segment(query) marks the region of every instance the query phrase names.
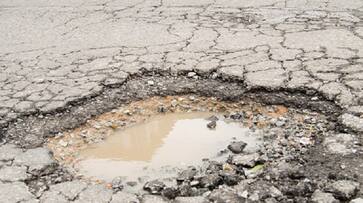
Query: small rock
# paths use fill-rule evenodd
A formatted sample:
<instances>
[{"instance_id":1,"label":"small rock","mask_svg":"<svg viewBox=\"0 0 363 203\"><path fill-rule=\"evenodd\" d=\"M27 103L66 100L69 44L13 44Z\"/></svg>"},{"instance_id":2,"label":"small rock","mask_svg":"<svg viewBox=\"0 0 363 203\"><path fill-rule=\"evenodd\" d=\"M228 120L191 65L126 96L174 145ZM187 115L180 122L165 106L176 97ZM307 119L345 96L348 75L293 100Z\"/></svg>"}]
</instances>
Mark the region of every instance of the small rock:
<instances>
[{"instance_id":1,"label":"small rock","mask_svg":"<svg viewBox=\"0 0 363 203\"><path fill-rule=\"evenodd\" d=\"M297 166L296 166L289 168L287 171L287 176L292 179L301 179L305 177L305 172L303 168L304 167Z\"/></svg>"},{"instance_id":2,"label":"small rock","mask_svg":"<svg viewBox=\"0 0 363 203\"><path fill-rule=\"evenodd\" d=\"M339 154L346 155L354 152L354 145L355 137L353 136L355 135L339 133L341 134L335 134L325 138L323 144L329 152L335 154Z\"/></svg>"},{"instance_id":3,"label":"small rock","mask_svg":"<svg viewBox=\"0 0 363 203\"><path fill-rule=\"evenodd\" d=\"M356 195L358 191L359 185L359 183L357 182L346 180L339 180L329 185L326 190L329 192L333 193L334 197L338 198L339 199L346 200L350 199Z\"/></svg>"},{"instance_id":4,"label":"small rock","mask_svg":"<svg viewBox=\"0 0 363 203\"><path fill-rule=\"evenodd\" d=\"M178 189L181 197L182 196L192 196L194 194L193 187L192 189L191 185L187 184L183 184L179 186Z\"/></svg>"},{"instance_id":5,"label":"small rock","mask_svg":"<svg viewBox=\"0 0 363 203\"><path fill-rule=\"evenodd\" d=\"M153 180L153 181L148 182L144 185L143 189L147 191L152 194L161 194L161 191L165 188L165 184L162 182L157 180Z\"/></svg>"},{"instance_id":6,"label":"small rock","mask_svg":"<svg viewBox=\"0 0 363 203\"><path fill-rule=\"evenodd\" d=\"M122 177L117 177L113 179L111 185L112 183L112 189L115 191L121 191L123 188L123 183L122 185L123 179Z\"/></svg>"},{"instance_id":7,"label":"small rock","mask_svg":"<svg viewBox=\"0 0 363 203\"><path fill-rule=\"evenodd\" d=\"M272 197L276 198L279 197L283 196L282 192L274 186L272 186L268 189L271 196Z\"/></svg>"},{"instance_id":8,"label":"small rock","mask_svg":"<svg viewBox=\"0 0 363 203\"><path fill-rule=\"evenodd\" d=\"M178 183L179 182L188 181L192 180L197 173L197 170L195 168L191 168L186 170L185 170L181 172L177 178Z\"/></svg>"},{"instance_id":9,"label":"small rock","mask_svg":"<svg viewBox=\"0 0 363 203\"><path fill-rule=\"evenodd\" d=\"M230 172L221 172L220 175L223 179L223 181L226 185L231 186L238 184L238 182L242 179L241 176Z\"/></svg>"},{"instance_id":10,"label":"small rock","mask_svg":"<svg viewBox=\"0 0 363 203\"><path fill-rule=\"evenodd\" d=\"M258 192L254 192L247 198L253 202L260 202L260 196Z\"/></svg>"},{"instance_id":11,"label":"small rock","mask_svg":"<svg viewBox=\"0 0 363 203\"><path fill-rule=\"evenodd\" d=\"M194 187L195 186L199 185L200 182L196 180L194 180L190 182L190 186Z\"/></svg>"},{"instance_id":12,"label":"small rock","mask_svg":"<svg viewBox=\"0 0 363 203\"><path fill-rule=\"evenodd\" d=\"M221 169L222 171L223 167L222 164L216 161L210 161L208 167L207 165L206 171L209 173L218 173Z\"/></svg>"},{"instance_id":13,"label":"small rock","mask_svg":"<svg viewBox=\"0 0 363 203\"><path fill-rule=\"evenodd\" d=\"M234 171L235 170L232 165L228 164L229 163L224 163L222 166L223 171Z\"/></svg>"},{"instance_id":14,"label":"small rock","mask_svg":"<svg viewBox=\"0 0 363 203\"><path fill-rule=\"evenodd\" d=\"M213 189L217 187L219 185L223 183L223 179L217 174L209 174L205 176L204 176L199 180L200 182L200 186L206 188Z\"/></svg>"},{"instance_id":15,"label":"small rock","mask_svg":"<svg viewBox=\"0 0 363 203\"><path fill-rule=\"evenodd\" d=\"M236 154L242 153L242 152L247 145L248 144L242 141L237 141L239 142L233 142L229 145L228 146L227 148L231 151Z\"/></svg>"},{"instance_id":16,"label":"small rock","mask_svg":"<svg viewBox=\"0 0 363 203\"><path fill-rule=\"evenodd\" d=\"M248 197L248 191L247 190L243 191L240 195L241 197L246 198Z\"/></svg>"},{"instance_id":17,"label":"small rock","mask_svg":"<svg viewBox=\"0 0 363 203\"><path fill-rule=\"evenodd\" d=\"M207 124L207 127L210 129L215 129L217 124L216 121L211 121L211 122Z\"/></svg>"},{"instance_id":18,"label":"small rock","mask_svg":"<svg viewBox=\"0 0 363 203\"><path fill-rule=\"evenodd\" d=\"M240 166L248 167L252 167L256 165L257 161L259 161L260 155L257 153L251 153L253 154L240 155L236 155L232 156L231 160L230 160L232 164Z\"/></svg>"},{"instance_id":19,"label":"small rock","mask_svg":"<svg viewBox=\"0 0 363 203\"><path fill-rule=\"evenodd\" d=\"M333 195L330 193L325 193L319 190L316 190L312 195L312 202L315 203L338 203L339 201L335 199Z\"/></svg>"},{"instance_id":20,"label":"small rock","mask_svg":"<svg viewBox=\"0 0 363 203\"><path fill-rule=\"evenodd\" d=\"M187 75L187 77L191 78L192 77L196 76L197 74L194 72L189 72Z\"/></svg>"},{"instance_id":21,"label":"small rock","mask_svg":"<svg viewBox=\"0 0 363 203\"><path fill-rule=\"evenodd\" d=\"M167 198L170 199L174 199L179 195L179 191L177 189L170 187L163 189L161 193L162 196Z\"/></svg>"}]
</instances>

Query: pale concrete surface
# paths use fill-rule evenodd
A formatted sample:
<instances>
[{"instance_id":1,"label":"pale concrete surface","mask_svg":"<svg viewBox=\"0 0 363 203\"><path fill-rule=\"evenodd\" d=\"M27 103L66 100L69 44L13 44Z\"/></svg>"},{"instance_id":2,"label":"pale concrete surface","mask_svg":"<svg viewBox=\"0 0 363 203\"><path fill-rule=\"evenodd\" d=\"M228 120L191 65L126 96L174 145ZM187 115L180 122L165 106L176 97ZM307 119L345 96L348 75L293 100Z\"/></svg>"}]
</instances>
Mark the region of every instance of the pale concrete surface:
<instances>
[{"instance_id":1,"label":"pale concrete surface","mask_svg":"<svg viewBox=\"0 0 363 203\"><path fill-rule=\"evenodd\" d=\"M122 83L129 74L134 74L145 69L169 70L173 72L190 71L205 73L215 72L220 75L235 76L251 87L284 88L311 88L325 94L327 98L335 100L343 107L360 105L362 96L363 30L362 18L363 2L359 0L345 2L337 0L324 1L266 0L250 1L242 0L236 1L214 0L192 1L170 0L92 1L70 0L54 1L35 1L13 0L0 2L0 114L2 122L6 122L22 114L37 111L50 111L63 106L70 101L102 91L104 84Z\"/></svg>"}]
</instances>

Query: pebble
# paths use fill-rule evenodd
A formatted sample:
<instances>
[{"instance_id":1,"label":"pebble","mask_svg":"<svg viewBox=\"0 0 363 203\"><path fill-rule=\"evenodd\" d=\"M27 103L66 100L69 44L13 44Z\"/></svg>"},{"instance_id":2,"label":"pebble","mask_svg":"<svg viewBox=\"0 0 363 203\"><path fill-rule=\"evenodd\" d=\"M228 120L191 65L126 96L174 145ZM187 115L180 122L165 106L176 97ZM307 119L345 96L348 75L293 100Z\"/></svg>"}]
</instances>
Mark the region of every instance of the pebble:
<instances>
[{"instance_id":1,"label":"pebble","mask_svg":"<svg viewBox=\"0 0 363 203\"><path fill-rule=\"evenodd\" d=\"M333 195L330 193L325 193L319 190L317 190L313 193L312 198L312 202L315 203L338 203L339 201L335 199Z\"/></svg>"},{"instance_id":2,"label":"pebble","mask_svg":"<svg viewBox=\"0 0 363 203\"><path fill-rule=\"evenodd\" d=\"M170 199L174 199L179 195L179 191L176 188L170 187L163 189L161 193L162 196L167 198Z\"/></svg>"},{"instance_id":3,"label":"pebble","mask_svg":"<svg viewBox=\"0 0 363 203\"><path fill-rule=\"evenodd\" d=\"M326 190L329 192L333 193L335 197L336 197L343 200L348 200L355 196L357 193L359 189L359 183L354 181L346 180L338 180L340 181L336 181L329 185Z\"/></svg>"},{"instance_id":4,"label":"pebble","mask_svg":"<svg viewBox=\"0 0 363 203\"><path fill-rule=\"evenodd\" d=\"M200 182L199 186L207 188L212 189L216 188L217 186L223 183L223 179L217 174L209 174L205 176L204 176L199 180Z\"/></svg>"},{"instance_id":5,"label":"pebble","mask_svg":"<svg viewBox=\"0 0 363 203\"><path fill-rule=\"evenodd\" d=\"M165 188L165 184L162 182L157 180L153 180L153 181L148 182L144 185L143 189L147 191L152 194L161 194L162 190Z\"/></svg>"},{"instance_id":6,"label":"pebble","mask_svg":"<svg viewBox=\"0 0 363 203\"><path fill-rule=\"evenodd\" d=\"M196 73L194 72L189 72L187 75L187 77L191 78L192 77L196 76Z\"/></svg>"},{"instance_id":7,"label":"pebble","mask_svg":"<svg viewBox=\"0 0 363 203\"><path fill-rule=\"evenodd\" d=\"M111 185L112 183L112 189L115 191L121 191L123 188L124 187L122 183L124 178L122 177L117 177L113 179Z\"/></svg>"},{"instance_id":8,"label":"pebble","mask_svg":"<svg viewBox=\"0 0 363 203\"><path fill-rule=\"evenodd\" d=\"M197 173L196 167L195 169L193 166L193 168L182 171L177 178L177 181L181 182L185 181L189 181L192 180Z\"/></svg>"},{"instance_id":9,"label":"pebble","mask_svg":"<svg viewBox=\"0 0 363 203\"><path fill-rule=\"evenodd\" d=\"M208 123L207 126L209 129L215 129L217 124L216 121L212 121Z\"/></svg>"},{"instance_id":10,"label":"pebble","mask_svg":"<svg viewBox=\"0 0 363 203\"><path fill-rule=\"evenodd\" d=\"M233 142L230 144L229 144L227 148L232 152L236 154L242 153L244 149L247 145L248 144L242 141L237 141L239 142Z\"/></svg>"},{"instance_id":11,"label":"pebble","mask_svg":"<svg viewBox=\"0 0 363 203\"><path fill-rule=\"evenodd\" d=\"M260 156L258 153L251 153L253 154L239 155L241 154L235 155L233 155L231 159L231 163L238 166L251 167L255 166L256 162L259 160Z\"/></svg>"}]
</instances>

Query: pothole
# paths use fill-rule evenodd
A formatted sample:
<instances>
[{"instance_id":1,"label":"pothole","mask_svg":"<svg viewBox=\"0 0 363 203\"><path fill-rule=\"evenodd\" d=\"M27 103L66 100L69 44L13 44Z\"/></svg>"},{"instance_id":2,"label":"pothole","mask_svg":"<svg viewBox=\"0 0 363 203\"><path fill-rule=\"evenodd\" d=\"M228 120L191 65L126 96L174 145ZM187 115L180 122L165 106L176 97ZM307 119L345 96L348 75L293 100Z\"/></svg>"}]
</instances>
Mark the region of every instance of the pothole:
<instances>
[{"instance_id":1,"label":"pothole","mask_svg":"<svg viewBox=\"0 0 363 203\"><path fill-rule=\"evenodd\" d=\"M77 164L81 173L90 176L109 181L119 176L123 176L129 181L135 181L140 177L151 176L154 178L160 178L176 176L176 171L172 168L184 169L188 166L200 166L203 159L222 159L218 150L223 149L234 140L242 140L246 145L243 151L250 152L256 152L258 148L262 143L262 137L260 133L254 132L238 123L230 119L226 119L223 115L216 115L211 112L190 112L188 113L169 113L162 115L151 116L148 120L140 124L135 125L122 130L117 130L103 142L93 145L81 151L80 156L81 161Z\"/></svg>"},{"instance_id":2,"label":"pothole","mask_svg":"<svg viewBox=\"0 0 363 203\"><path fill-rule=\"evenodd\" d=\"M117 184L115 180L121 181L123 190L134 192L139 192L144 189L154 194L158 194L162 189L155 191L150 185L155 179L163 181L164 186L176 188L180 187L180 180L189 182L189 187L195 187L194 194L183 194L188 195L203 194L205 188L214 188L222 184L233 185L244 179L254 178L265 171L271 170L267 176L270 180L275 168L286 167L291 164L299 168L301 162L312 147L319 143L323 138L333 133L334 126L324 115L306 110L294 109L279 105L263 105L258 103L241 101L237 102L221 101L213 97L209 98L188 95L184 96L154 97L141 101L132 102L90 120L84 125L74 130L48 140L48 146L53 152L56 159L63 165L74 171L80 178L105 184L113 189ZM192 168L196 172L191 180L179 177ZM205 177L218 172L222 181L212 181ZM197 181L190 186L192 180Z\"/></svg>"}]
</instances>

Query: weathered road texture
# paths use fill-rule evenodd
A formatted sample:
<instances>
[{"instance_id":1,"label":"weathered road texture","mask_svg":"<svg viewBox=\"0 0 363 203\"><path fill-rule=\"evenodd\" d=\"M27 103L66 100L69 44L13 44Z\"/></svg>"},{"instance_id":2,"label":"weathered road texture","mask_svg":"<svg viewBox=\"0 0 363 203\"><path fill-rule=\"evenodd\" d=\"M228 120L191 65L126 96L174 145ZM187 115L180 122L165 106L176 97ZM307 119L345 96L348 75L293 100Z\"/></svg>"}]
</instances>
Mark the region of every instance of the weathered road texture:
<instances>
[{"instance_id":1,"label":"weathered road texture","mask_svg":"<svg viewBox=\"0 0 363 203\"><path fill-rule=\"evenodd\" d=\"M69 102L101 92L105 85L123 83L128 76L150 70L170 71L175 74L181 74L192 71L213 77L228 77L242 81L247 88L288 89L315 90L324 94L327 99L334 100L347 111L354 114L344 114L343 119L347 125L359 131L363 130L363 119L356 116L363 112L363 56L363 1L359 0L344 1L340 0L200 0L113 0L109 1L97 0L65 0L49 1L1 0L0 8L0 122L5 123L24 114L28 114L37 111L46 112L63 107Z\"/></svg>"},{"instance_id":2,"label":"weathered road texture","mask_svg":"<svg viewBox=\"0 0 363 203\"><path fill-rule=\"evenodd\" d=\"M24 115L36 112L48 112L64 107L69 102L100 93L105 86L124 83L131 75L139 75L146 71L158 71L169 72L176 75L194 72L203 77L232 79L241 81L241 85L251 89L284 90L299 90L322 93L327 99L334 101L343 108L342 121L345 125L357 131L363 131L363 120L360 116L363 112L363 0L357 0L195 0L0 0L0 124L4 125L9 122ZM28 191L28 186L22 182L30 174L54 164L50 155L44 148L32 149L25 152L11 145L6 145L1 148L0 163L13 163L1 168L0 199L6 202L37 202L34 195ZM111 192L97 186L87 186L78 182L69 182L53 186L40 199L44 202L64 202L76 199L80 202L106 202L112 200L117 203L118 193L111 198Z\"/></svg>"}]
</instances>

